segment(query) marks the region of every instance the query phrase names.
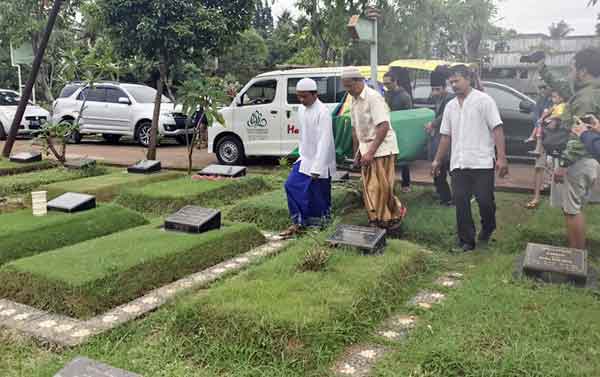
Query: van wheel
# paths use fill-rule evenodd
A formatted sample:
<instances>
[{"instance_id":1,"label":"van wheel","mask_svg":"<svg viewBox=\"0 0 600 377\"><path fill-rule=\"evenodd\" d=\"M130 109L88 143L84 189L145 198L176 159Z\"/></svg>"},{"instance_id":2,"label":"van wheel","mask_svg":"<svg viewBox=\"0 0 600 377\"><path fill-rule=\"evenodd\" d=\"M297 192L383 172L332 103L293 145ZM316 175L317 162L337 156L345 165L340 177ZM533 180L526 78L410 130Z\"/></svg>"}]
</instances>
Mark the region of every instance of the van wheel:
<instances>
[{"instance_id":1,"label":"van wheel","mask_svg":"<svg viewBox=\"0 0 600 377\"><path fill-rule=\"evenodd\" d=\"M0 141L4 141L7 140L7 136L6 132L2 123L0 123Z\"/></svg>"},{"instance_id":2,"label":"van wheel","mask_svg":"<svg viewBox=\"0 0 600 377\"><path fill-rule=\"evenodd\" d=\"M231 136L227 136L220 140L217 146L217 157L220 163L226 165L238 165L243 162L245 157L244 152L243 146L240 141L236 138Z\"/></svg>"},{"instance_id":3,"label":"van wheel","mask_svg":"<svg viewBox=\"0 0 600 377\"><path fill-rule=\"evenodd\" d=\"M150 130L151 132L152 123L150 122L144 122L138 127L136 135L136 139L139 143L141 145L144 147L148 147L150 142Z\"/></svg>"}]
</instances>

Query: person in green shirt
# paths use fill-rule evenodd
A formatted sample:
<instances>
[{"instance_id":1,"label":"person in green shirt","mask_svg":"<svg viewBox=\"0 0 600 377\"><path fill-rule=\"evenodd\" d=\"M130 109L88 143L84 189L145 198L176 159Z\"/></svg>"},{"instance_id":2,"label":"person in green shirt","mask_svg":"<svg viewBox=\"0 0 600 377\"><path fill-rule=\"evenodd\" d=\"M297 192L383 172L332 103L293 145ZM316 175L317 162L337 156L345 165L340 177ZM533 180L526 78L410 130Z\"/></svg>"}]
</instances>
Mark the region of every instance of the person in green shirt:
<instances>
[{"instance_id":1,"label":"person in green shirt","mask_svg":"<svg viewBox=\"0 0 600 377\"><path fill-rule=\"evenodd\" d=\"M557 158L557 165L554 170L551 194L551 203L553 207L561 208L565 216L569 247L579 249L586 249L585 220L582 210L587 196L591 191L598 176L599 164L586 149L582 141L575 134L571 134L566 146ZM571 130L578 124L578 119L590 115L600 115L600 48L593 47L581 50L575 55L572 70L572 78L574 85L574 95L568 102L562 118L561 126ZM541 73L545 81L552 86L554 78L544 68Z\"/></svg>"}]
</instances>

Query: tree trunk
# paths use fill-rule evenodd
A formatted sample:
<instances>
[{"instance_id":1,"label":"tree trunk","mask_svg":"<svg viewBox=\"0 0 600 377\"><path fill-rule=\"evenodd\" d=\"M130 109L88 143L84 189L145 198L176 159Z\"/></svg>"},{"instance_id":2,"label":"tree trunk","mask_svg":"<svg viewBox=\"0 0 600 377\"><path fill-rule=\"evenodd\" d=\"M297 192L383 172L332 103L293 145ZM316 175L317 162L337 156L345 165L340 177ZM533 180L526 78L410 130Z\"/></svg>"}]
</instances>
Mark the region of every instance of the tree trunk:
<instances>
[{"instance_id":1,"label":"tree trunk","mask_svg":"<svg viewBox=\"0 0 600 377\"><path fill-rule=\"evenodd\" d=\"M157 81L157 91L155 99L154 110L152 124L150 132L150 137L147 155L147 160L156 160L156 153L157 139L159 124L161 108L162 99L164 87L164 83L166 82L166 77L167 67L164 59L161 56L161 61L159 65L160 77Z\"/></svg>"}]
</instances>

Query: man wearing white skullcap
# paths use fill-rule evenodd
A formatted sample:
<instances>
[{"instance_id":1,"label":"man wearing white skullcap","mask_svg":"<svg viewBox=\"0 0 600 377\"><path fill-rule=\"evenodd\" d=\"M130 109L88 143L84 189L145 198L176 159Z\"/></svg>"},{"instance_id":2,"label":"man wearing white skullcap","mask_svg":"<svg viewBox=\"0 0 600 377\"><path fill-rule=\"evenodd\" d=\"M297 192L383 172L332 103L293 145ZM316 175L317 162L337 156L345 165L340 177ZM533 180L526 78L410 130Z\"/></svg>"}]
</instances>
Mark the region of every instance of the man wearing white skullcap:
<instances>
[{"instance_id":1,"label":"man wearing white skullcap","mask_svg":"<svg viewBox=\"0 0 600 377\"><path fill-rule=\"evenodd\" d=\"M344 87L352 97L351 106L351 118L354 138L358 143L358 149L355 153L355 164L360 165L363 185L363 197L369 220L370 225L393 230L399 226L406 213L406 209L394 194L395 174L395 163L399 151L395 132L391 126L389 109L384 99L380 93L365 85L364 77L356 67L345 67L342 73L342 83Z\"/></svg>"},{"instance_id":2,"label":"man wearing white skullcap","mask_svg":"<svg viewBox=\"0 0 600 377\"><path fill-rule=\"evenodd\" d=\"M332 117L328 109L318 98L318 89L317 84L313 79L305 78L298 82L296 89L297 97L302 105L298 112L298 123L300 131L299 158L293 166L285 185L290 215L293 225L280 234L285 237L290 237L300 232L307 226L324 226L330 218L331 202L331 177L335 174L336 168L335 148L333 138Z\"/></svg>"}]
</instances>

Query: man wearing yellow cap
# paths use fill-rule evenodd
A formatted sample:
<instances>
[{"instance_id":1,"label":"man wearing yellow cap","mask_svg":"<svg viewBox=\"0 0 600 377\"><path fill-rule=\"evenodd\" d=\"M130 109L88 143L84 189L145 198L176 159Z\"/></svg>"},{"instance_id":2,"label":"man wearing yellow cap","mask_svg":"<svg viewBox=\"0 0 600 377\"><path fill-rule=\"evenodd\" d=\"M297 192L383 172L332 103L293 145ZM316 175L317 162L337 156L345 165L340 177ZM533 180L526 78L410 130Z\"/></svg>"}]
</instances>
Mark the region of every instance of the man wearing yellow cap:
<instances>
[{"instance_id":1,"label":"man wearing yellow cap","mask_svg":"<svg viewBox=\"0 0 600 377\"><path fill-rule=\"evenodd\" d=\"M364 189L363 199L368 215L370 225L390 229L398 227L406 213L406 209L394 194L395 174L395 164L399 151L395 132L391 127L389 108L381 94L365 85L364 77L356 67L346 67L342 73L342 82L344 87L352 97L351 106L351 117L354 134L358 142L358 150L356 154L355 163L361 165L361 172Z\"/></svg>"},{"instance_id":2,"label":"man wearing yellow cap","mask_svg":"<svg viewBox=\"0 0 600 377\"><path fill-rule=\"evenodd\" d=\"M328 109L318 98L318 91L316 82L308 77L299 81L296 87L297 97L302 105L298 112L298 122L300 130L299 158L294 165L285 185L290 215L293 225L282 233L281 236L289 237L302 231L305 226L324 226L330 218L331 202L331 177L336 173L336 163L331 114Z\"/></svg>"}]
</instances>

